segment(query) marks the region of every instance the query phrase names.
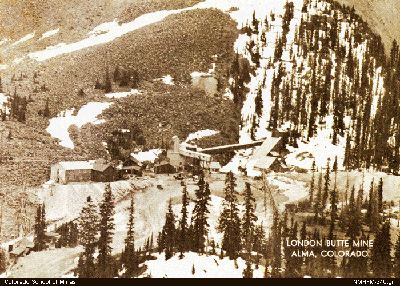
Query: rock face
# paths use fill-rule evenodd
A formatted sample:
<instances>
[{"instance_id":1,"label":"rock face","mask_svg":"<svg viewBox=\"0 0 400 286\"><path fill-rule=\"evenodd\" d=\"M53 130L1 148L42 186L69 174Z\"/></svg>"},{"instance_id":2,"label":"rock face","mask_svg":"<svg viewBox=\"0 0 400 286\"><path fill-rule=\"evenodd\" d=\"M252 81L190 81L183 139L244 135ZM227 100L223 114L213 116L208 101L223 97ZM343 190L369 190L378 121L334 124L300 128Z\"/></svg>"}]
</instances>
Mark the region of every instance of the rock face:
<instances>
[{"instance_id":1,"label":"rock face","mask_svg":"<svg viewBox=\"0 0 400 286\"><path fill-rule=\"evenodd\" d=\"M381 36L385 46L386 53L388 54L392 45L393 39L400 43L400 21L398 21L398 16L400 13L400 1L396 0L338 0L339 3L349 6L354 6L355 10L369 25L375 32Z\"/></svg>"}]
</instances>

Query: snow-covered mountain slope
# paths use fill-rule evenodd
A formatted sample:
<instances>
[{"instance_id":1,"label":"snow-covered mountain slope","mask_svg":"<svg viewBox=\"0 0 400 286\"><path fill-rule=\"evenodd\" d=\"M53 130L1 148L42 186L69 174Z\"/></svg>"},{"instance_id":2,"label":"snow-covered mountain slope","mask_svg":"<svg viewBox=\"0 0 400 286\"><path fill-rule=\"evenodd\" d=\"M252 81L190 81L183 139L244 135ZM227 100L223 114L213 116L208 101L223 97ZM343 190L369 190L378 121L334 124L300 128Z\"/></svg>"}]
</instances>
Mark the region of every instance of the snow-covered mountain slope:
<instances>
[{"instance_id":1,"label":"snow-covered mountain slope","mask_svg":"<svg viewBox=\"0 0 400 286\"><path fill-rule=\"evenodd\" d=\"M271 136L271 131L275 129L286 137L290 154L286 159L288 164L309 169L314 158L318 168L325 167L329 158L332 163L337 155L340 169L372 166L379 168L383 165L390 165L394 159L389 156L382 160L377 145L382 144L388 149L396 150L399 140L394 137L395 131L384 135L373 132L382 117L390 116L389 106L383 108L383 102L393 100L386 84L388 69L384 69L385 65L385 58L383 46L379 36L373 33L369 27L351 8L342 6L333 1L313 1L273 2L263 9L255 10L253 15L241 20L246 23L235 44L236 51L251 64L250 75L244 86L247 90L243 101L240 143ZM235 161L245 161L248 155L243 152L237 152ZM395 123L384 128L390 130L397 128ZM228 92L231 98L236 96L233 88ZM237 84L232 77L231 87ZM236 93L237 99L242 95Z\"/></svg>"}]
</instances>

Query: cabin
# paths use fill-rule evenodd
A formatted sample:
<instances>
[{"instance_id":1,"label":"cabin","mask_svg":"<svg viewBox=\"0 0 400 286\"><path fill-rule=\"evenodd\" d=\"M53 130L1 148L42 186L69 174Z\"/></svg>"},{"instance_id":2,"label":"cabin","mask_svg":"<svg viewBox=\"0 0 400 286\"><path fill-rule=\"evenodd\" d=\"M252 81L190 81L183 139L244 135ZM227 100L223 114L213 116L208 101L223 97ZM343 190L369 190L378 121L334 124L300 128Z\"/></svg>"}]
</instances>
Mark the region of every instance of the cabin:
<instances>
[{"instance_id":1,"label":"cabin","mask_svg":"<svg viewBox=\"0 0 400 286\"><path fill-rule=\"evenodd\" d=\"M113 181L117 178L115 169L112 165L108 163L103 159L99 159L95 161L70 161L60 162L55 164L51 166L51 170L50 179L56 183L62 184L66 184L74 182L87 182L91 181L98 182L108 182Z\"/></svg>"},{"instance_id":2,"label":"cabin","mask_svg":"<svg viewBox=\"0 0 400 286\"><path fill-rule=\"evenodd\" d=\"M13 244L10 244L8 249L9 253L11 259L16 259L16 258L28 255L30 252L34 247L34 243L26 238L22 238L22 239L18 241Z\"/></svg>"},{"instance_id":3,"label":"cabin","mask_svg":"<svg viewBox=\"0 0 400 286\"><path fill-rule=\"evenodd\" d=\"M53 232L45 232L44 235L44 239L46 246L46 248L53 249L57 248L56 247L56 245L61 236L60 234Z\"/></svg>"},{"instance_id":4,"label":"cabin","mask_svg":"<svg viewBox=\"0 0 400 286\"><path fill-rule=\"evenodd\" d=\"M167 161L163 161L159 163L154 165L154 172L157 174L171 174L176 172L176 170L174 166L168 162Z\"/></svg>"},{"instance_id":5,"label":"cabin","mask_svg":"<svg viewBox=\"0 0 400 286\"><path fill-rule=\"evenodd\" d=\"M92 181L97 182L110 182L115 180L117 174L115 168L109 163L105 163L107 162L103 159L99 159L94 162L92 172Z\"/></svg>"},{"instance_id":6,"label":"cabin","mask_svg":"<svg viewBox=\"0 0 400 286\"><path fill-rule=\"evenodd\" d=\"M66 184L72 182L86 182L91 181L92 177L92 170L93 166L91 162L87 161L70 161L68 162L60 162L51 166L51 172L50 179L57 183Z\"/></svg>"},{"instance_id":7,"label":"cabin","mask_svg":"<svg viewBox=\"0 0 400 286\"><path fill-rule=\"evenodd\" d=\"M123 166L119 169L121 176L128 175L133 175L142 176L142 171L141 167L137 166Z\"/></svg>"}]
</instances>

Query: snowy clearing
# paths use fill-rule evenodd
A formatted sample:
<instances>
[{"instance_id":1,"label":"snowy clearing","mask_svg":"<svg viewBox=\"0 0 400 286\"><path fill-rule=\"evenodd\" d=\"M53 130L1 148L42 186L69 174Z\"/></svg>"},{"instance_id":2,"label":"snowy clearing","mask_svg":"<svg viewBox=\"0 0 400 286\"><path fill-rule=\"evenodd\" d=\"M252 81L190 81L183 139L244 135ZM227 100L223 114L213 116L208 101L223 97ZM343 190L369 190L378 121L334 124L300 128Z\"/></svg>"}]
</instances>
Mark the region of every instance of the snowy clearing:
<instances>
[{"instance_id":1,"label":"snowy clearing","mask_svg":"<svg viewBox=\"0 0 400 286\"><path fill-rule=\"evenodd\" d=\"M179 260L179 254L174 255L173 257L166 261L164 253L160 254L154 254L157 258L156 260L152 260L145 262L148 268L146 272L141 277L151 275L152 278L243 278L243 271L246 267L246 263L242 258L238 258L237 261L238 268L235 267L235 262L227 257L225 257L221 260L217 255L212 255L208 256L190 252L185 254L185 258ZM252 267L254 271L253 276L255 278L263 278L264 268L265 267L261 266L256 270L254 264ZM192 274L192 268L194 264L194 274Z\"/></svg>"},{"instance_id":2,"label":"snowy clearing","mask_svg":"<svg viewBox=\"0 0 400 286\"><path fill-rule=\"evenodd\" d=\"M97 124L102 122L96 118L102 111L108 108L112 103L96 102L90 102L81 108L76 116L72 115L74 110L68 110L64 112L64 116L61 116L61 114L57 117L50 119L50 123L46 130L52 135L50 136L60 139L60 145L73 149L74 145L69 136L68 128L72 125L76 125L79 129L83 125L89 123Z\"/></svg>"}]
</instances>

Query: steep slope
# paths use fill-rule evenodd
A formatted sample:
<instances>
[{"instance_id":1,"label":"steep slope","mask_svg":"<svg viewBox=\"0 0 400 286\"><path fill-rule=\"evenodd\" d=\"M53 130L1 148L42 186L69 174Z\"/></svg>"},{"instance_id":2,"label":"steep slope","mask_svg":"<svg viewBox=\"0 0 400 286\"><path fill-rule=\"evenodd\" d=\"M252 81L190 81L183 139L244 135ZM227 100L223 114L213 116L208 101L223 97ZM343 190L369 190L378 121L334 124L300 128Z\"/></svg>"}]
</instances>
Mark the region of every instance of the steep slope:
<instances>
[{"instance_id":1,"label":"steep slope","mask_svg":"<svg viewBox=\"0 0 400 286\"><path fill-rule=\"evenodd\" d=\"M234 78L231 81L231 92L233 99L243 103L242 116L241 141L245 142L270 135L275 128L284 133L292 153L286 160L292 165L309 168L315 157L318 168L326 165L328 160L338 156L339 165L343 168L373 167L379 169L383 167L393 170L398 168L398 153L399 141L397 136L398 122L398 81L392 74L398 74L398 47L392 47L390 60L386 61L385 52L380 36L373 33L368 24L349 7L343 6L334 1L292 1L283 6L279 4L271 14L255 11L253 17L247 19L247 23L235 45L240 53L251 63L253 73L244 84ZM240 89L247 90L245 97L240 93ZM232 71L240 74L240 68ZM241 160L238 152L236 162ZM392 77L392 83L387 82Z\"/></svg>"}]
</instances>

